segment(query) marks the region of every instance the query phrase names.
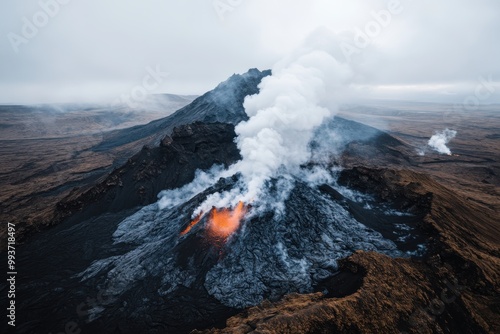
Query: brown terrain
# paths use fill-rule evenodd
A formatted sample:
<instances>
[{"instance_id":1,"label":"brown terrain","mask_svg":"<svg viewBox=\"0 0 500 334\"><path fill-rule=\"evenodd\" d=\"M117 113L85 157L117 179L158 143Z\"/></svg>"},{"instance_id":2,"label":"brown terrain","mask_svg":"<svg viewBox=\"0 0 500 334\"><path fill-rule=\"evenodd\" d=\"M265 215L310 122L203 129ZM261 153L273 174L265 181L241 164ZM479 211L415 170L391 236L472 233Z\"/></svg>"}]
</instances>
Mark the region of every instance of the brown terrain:
<instances>
[{"instance_id":1,"label":"brown terrain","mask_svg":"<svg viewBox=\"0 0 500 334\"><path fill-rule=\"evenodd\" d=\"M338 183L372 194L382 201L398 203L401 208L411 208L425 214L421 228L429 240L428 252L423 259L392 258L376 253L359 251L340 262L340 272L323 283L329 293L291 294L277 302L266 301L227 319L225 327L202 330L193 333L473 333L500 333L500 110L500 106L484 107L470 115L451 113L452 107L443 105L379 102L366 107L352 106L343 109L340 116L382 129L391 135L382 145L359 141L350 143L339 160L332 162L344 166ZM88 150L103 141L103 134L60 138L12 139L2 138L1 220L17 223L19 239L76 214L85 206L104 200L109 202L121 194L120 185L122 176L136 179L142 175L145 179L167 177L163 171L168 167L147 163L146 157L158 152L140 148L151 141L147 139L135 141L104 151ZM190 148L188 141L198 137L185 128L176 130L160 144L162 152L172 156L164 165L175 165L180 174L183 169L182 157L197 155L198 148ZM427 148L424 157L417 154L434 132L445 128L457 130L459 134L449 145L453 155L440 155ZM154 200L157 189L152 185L143 189L130 189L138 195L130 206L149 203ZM118 158L138 153L125 164ZM226 164L230 162L218 157L214 151L215 159ZM222 138L230 146L231 138ZM206 158L195 156L197 162ZM83 183L89 186L73 187Z\"/></svg>"},{"instance_id":2,"label":"brown terrain","mask_svg":"<svg viewBox=\"0 0 500 334\"><path fill-rule=\"evenodd\" d=\"M69 111L63 110L61 106L2 106L0 112L0 144L1 148L0 175L1 192L0 197L0 249L4 249L5 245L6 222L14 223L18 228L18 242L23 242L24 236L54 224L53 216L56 203L69 194L72 188L78 184L91 184L111 170L114 166L121 165L120 157L130 157L142 148L142 146L149 143L150 138L145 138L121 145L113 149L97 151L91 148L105 140L105 135L111 131L146 123L168 115L191 102L196 96L159 95L148 100L148 110L132 110L126 106L116 106L111 110L102 106L69 106Z\"/></svg>"}]
</instances>

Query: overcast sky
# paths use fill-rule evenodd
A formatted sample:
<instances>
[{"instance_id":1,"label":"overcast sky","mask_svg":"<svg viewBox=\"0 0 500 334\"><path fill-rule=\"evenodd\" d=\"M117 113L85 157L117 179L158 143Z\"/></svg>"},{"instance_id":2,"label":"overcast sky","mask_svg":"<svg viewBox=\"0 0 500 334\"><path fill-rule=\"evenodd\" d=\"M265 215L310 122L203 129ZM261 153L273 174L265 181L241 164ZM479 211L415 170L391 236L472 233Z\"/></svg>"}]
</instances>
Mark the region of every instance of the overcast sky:
<instances>
[{"instance_id":1,"label":"overcast sky","mask_svg":"<svg viewBox=\"0 0 500 334\"><path fill-rule=\"evenodd\" d=\"M351 61L358 72L355 86L366 93L366 97L456 102L475 93L477 86L484 87L479 91L480 103L498 102L500 73L500 0L400 0L400 5L389 4L393 1L362 0L196 0L184 1L162 0L31 0L15 1L2 1L0 13L0 103L29 103L75 101L111 100L141 85L152 69L170 73L166 78L162 73L157 81L147 80L147 92L154 93L203 94L234 73L242 73L253 67L267 69L298 47L311 32L322 26L346 36L342 61ZM370 32L366 45L354 40L360 31L365 32ZM382 15L377 20L372 12L391 13L389 17ZM484 85L480 81L493 81L498 83Z\"/></svg>"}]
</instances>

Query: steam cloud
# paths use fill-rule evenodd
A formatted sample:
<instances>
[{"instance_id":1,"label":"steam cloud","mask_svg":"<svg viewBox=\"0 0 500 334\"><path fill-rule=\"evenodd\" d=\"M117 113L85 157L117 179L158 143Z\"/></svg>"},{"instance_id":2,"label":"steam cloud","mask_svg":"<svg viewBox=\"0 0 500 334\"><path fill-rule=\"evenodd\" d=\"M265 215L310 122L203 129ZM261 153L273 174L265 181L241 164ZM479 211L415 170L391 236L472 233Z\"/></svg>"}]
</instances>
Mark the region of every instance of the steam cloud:
<instances>
[{"instance_id":1,"label":"steam cloud","mask_svg":"<svg viewBox=\"0 0 500 334\"><path fill-rule=\"evenodd\" d=\"M214 194L209 196L196 213L208 211L212 206L221 207L233 206L240 201L247 203L257 200L263 191L266 181L274 177L285 174L298 174L301 165L309 161L311 156L308 145L316 128L327 118L333 116L337 109L337 104L331 98L346 82L351 76L351 71L348 65L341 63L327 50L318 50L317 45L330 45L329 41L319 42L310 36L309 41L314 40L315 47L304 47L291 56L275 65L271 76L264 78L259 86L260 93L246 98L244 104L249 120L241 123L235 129L237 136L236 142L243 159L229 168L226 174L242 173L242 187L223 194ZM322 31L317 36L321 39L334 37Z\"/></svg>"},{"instance_id":2,"label":"steam cloud","mask_svg":"<svg viewBox=\"0 0 500 334\"><path fill-rule=\"evenodd\" d=\"M275 66L272 74L261 81L259 94L247 97L244 106L249 119L236 126L236 142L243 159L226 169L217 165L208 171L198 171L193 182L182 187L161 192L157 203L145 207L119 224L113 236L115 243L133 243L139 246L125 254L97 261L79 275L84 281L107 270L107 290L119 294L131 288L133 283L150 275L162 277L163 286L158 292L166 297L180 286L190 287L197 283L198 269L176 265L178 246L184 237L179 237L186 226L186 214L192 213L192 219L202 213L208 213L213 208L233 208L240 202L251 205L253 213L274 211L277 224L242 226L240 236L231 244L232 250L206 273L204 285L208 293L227 306L242 308L260 303L268 292L278 296L294 291L311 292L314 282L325 278L338 268L336 259L347 256L355 249L379 250L384 253L400 256L396 245L356 221L342 205L330 201L317 193L316 187L303 186L333 182L332 169L323 168L322 161L317 155L332 149L337 150L344 139L326 136L327 145L313 154L311 142L319 133L323 140L330 128L319 126L335 114L340 96L345 95L344 87L352 79L351 67L336 60L336 36L323 29L308 38L306 45ZM287 207L285 199L291 199L293 206L303 205L306 212L319 206L317 219L305 230L299 223L284 230L282 224L290 221L281 215ZM197 209L186 201L216 183L218 179L232 176L238 173L240 177L235 186L229 191L210 194ZM301 243L287 243L288 232L294 235L301 233ZM263 255L256 264L254 255L259 253ZM313 167L304 165L312 160L316 163ZM251 241L258 236L259 240Z\"/></svg>"},{"instance_id":3,"label":"steam cloud","mask_svg":"<svg viewBox=\"0 0 500 334\"><path fill-rule=\"evenodd\" d=\"M457 131L453 130L445 129L444 131L438 132L434 135L432 136L428 142L428 146L429 146L433 149L441 154L444 154L451 155L451 151L447 146L448 143L457 135Z\"/></svg>"}]
</instances>

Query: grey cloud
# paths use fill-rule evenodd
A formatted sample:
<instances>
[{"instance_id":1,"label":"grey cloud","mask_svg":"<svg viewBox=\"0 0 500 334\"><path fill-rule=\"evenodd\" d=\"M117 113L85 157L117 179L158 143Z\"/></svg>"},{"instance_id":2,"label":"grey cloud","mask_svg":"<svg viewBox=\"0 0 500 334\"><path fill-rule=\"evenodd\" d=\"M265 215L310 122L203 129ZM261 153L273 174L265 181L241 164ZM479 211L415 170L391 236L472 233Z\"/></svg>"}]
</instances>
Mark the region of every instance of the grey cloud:
<instances>
[{"instance_id":1,"label":"grey cloud","mask_svg":"<svg viewBox=\"0 0 500 334\"><path fill-rule=\"evenodd\" d=\"M356 0L351 2L318 0L308 2L277 0L270 3L263 0L243 0L224 12L224 21L213 7L214 0L197 0L182 2L170 0L133 1L108 0L70 1L59 9L27 44L19 44L19 53L14 52L8 37L10 32L22 36L23 17L33 20L33 15L42 10L38 1L4 1L0 15L0 99L0 103L23 103L74 100L111 99L141 82L147 66L160 66L171 75L154 93L164 92L186 94L200 94L210 89L233 73L241 73L252 67L268 68L299 45L307 35L321 25L338 32L365 26L373 17L371 13L386 9L389 1ZM393 17L391 21L355 59L356 83L376 95L380 90L378 86L404 85L408 88L402 96L414 99L430 95L438 101L441 96L459 98L475 87L479 76L492 75L497 82L500 77L500 46L498 34L500 30L500 2L492 0L468 1L464 0L422 1L400 0L405 11ZM412 90L411 85L447 84L447 88L423 93L421 89ZM42 4L63 0L41 0Z\"/></svg>"}]
</instances>

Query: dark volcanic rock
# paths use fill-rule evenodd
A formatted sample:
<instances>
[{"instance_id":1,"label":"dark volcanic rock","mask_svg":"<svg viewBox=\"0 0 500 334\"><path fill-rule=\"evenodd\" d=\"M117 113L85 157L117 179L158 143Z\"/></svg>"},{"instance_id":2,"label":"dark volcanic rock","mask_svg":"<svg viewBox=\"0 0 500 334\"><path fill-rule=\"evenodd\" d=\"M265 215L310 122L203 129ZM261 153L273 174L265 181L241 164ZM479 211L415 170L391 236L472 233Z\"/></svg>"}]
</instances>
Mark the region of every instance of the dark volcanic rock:
<instances>
[{"instance_id":1,"label":"dark volcanic rock","mask_svg":"<svg viewBox=\"0 0 500 334\"><path fill-rule=\"evenodd\" d=\"M235 134L233 125L229 122L238 122L247 118L242 105L245 93L254 91L252 85L256 88L259 73L265 74L254 69L242 76L235 75L212 91L204 95L204 99L194 101L190 110L214 120L211 115L218 115L229 123L195 123L176 127L160 141L159 147L151 148L146 146L137 154L97 184L75 189L64 199L57 204L54 224L78 213L72 220L76 222L107 211L113 212L153 203L160 191L180 187L192 181L196 169L208 169L214 164L230 165L240 159L239 151L234 143ZM348 152L342 156L342 160L358 161L367 160L376 163L370 156L385 152L381 160L406 163L408 158L403 159L404 153L411 150L405 143L377 129L336 116L320 129L315 138L323 143L311 145L329 145L328 140L324 141L322 131L332 131L338 134L342 141L333 143L343 149L347 148ZM224 99L217 96L228 90L230 95Z\"/></svg>"},{"instance_id":2,"label":"dark volcanic rock","mask_svg":"<svg viewBox=\"0 0 500 334\"><path fill-rule=\"evenodd\" d=\"M404 141L376 128L358 122L337 116L325 121L316 131L315 136L310 145L313 151L313 160L319 160L325 162L325 157L330 157L330 162L347 168L354 166L385 166L389 165L400 166L410 166L414 164L414 158L416 155L416 150L410 145Z\"/></svg>"},{"instance_id":3,"label":"dark volcanic rock","mask_svg":"<svg viewBox=\"0 0 500 334\"><path fill-rule=\"evenodd\" d=\"M215 164L219 164L227 166L237 161L240 157L238 149L233 141L235 136L233 125L218 123L195 123L183 126L174 129L171 137L164 137L160 147L151 148L145 147L124 165L114 171L98 184L87 189L76 189L66 198L57 204L56 220L61 220L74 214L79 213L73 220L81 220L105 212L115 212L155 202L160 191L179 187L192 181L197 169L208 169Z\"/></svg>"},{"instance_id":4,"label":"dark volcanic rock","mask_svg":"<svg viewBox=\"0 0 500 334\"><path fill-rule=\"evenodd\" d=\"M399 210L414 212L427 212L430 210L433 196L432 192L425 192L421 194L423 188L421 183L417 182L412 182L401 187L396 181L400 178L398 172L390 169L375 169L363 167L356 167L343 171L340 175L338 181L341 185L377 196L379 200L392 202ZM391 183L386 181L391 179Z\"/></svg>"}]
</instances>

